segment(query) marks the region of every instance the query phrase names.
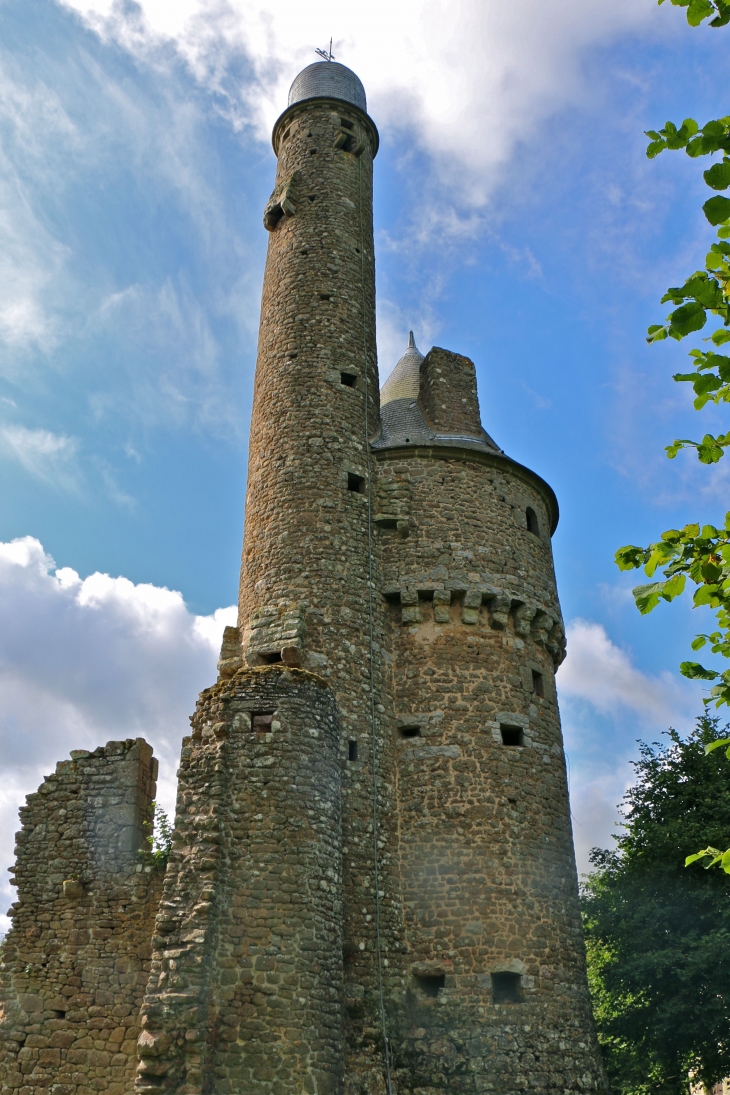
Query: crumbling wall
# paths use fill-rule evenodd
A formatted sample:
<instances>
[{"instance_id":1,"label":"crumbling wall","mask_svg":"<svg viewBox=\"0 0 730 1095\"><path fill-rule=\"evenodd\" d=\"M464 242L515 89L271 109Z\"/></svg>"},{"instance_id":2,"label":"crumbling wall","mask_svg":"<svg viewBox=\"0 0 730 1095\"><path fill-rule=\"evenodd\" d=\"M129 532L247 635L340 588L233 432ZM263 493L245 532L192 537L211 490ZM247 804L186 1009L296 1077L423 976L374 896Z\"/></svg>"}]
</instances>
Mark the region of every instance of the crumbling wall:
<instances>
[{"instance_id":1,"label":"crumbling wall","mask_svg":"<svg viewBox=\"0 0 730 1095\"><path fill-rule=\"evenodd\" d=\"M418 403L428 423L438 434L465 434L480 437L483 432L480 416L475 368L473 362L465 356L433 346L420 365L420 387Z\"/></svg>"},{"instance_id":2,"label":"crumbling wall","mask_svg":"<svg viewBox=\"0 0 730 1095\"><path fill-rule=\"evenodd\" d=\"M310 672L278 666L243 669L200 695L191 738L184 739L178 787L177 825L155 932L152 971L144 1004L137 1089L141 1092L207 1093L240 1092L249 1095L340 1095L343 1080L341 806L338 714L334 697L326 682Z\"/></svg>"},{"instance_id":3,"label":"crumbling wall","mask_svg":"<svg viewBox=\"0 0 730 1095\"><path fill-rule=\"evenodd\" d=\"M161 872L141 862L139 852L156 786L157 763L148 744L142 739L112 742L91 752L77 750L49 776L21 810L22 829L17 835L15 878L19 895L10 912L13 924L3 944L0 971L0 1092L4 1095L32 1095L50 1090L56 1095L126 1095L133 1090L139 1010L149 972L152 928L161 889Z\"/></svg>"}]
</instances>

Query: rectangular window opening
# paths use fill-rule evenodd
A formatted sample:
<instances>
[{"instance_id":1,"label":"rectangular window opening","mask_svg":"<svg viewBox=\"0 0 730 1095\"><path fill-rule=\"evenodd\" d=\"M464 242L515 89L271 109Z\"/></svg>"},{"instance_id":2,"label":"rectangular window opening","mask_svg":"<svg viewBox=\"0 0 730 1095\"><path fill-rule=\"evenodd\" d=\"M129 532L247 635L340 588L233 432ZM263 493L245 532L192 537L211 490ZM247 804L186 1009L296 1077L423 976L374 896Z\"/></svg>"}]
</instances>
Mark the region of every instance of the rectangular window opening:
<instances>
[{"instance_id":1,"label":"rectangular window opening","mask_svg":"<svg viewBox=\"0 0 730 1095\"><path fill-rule=\"evenodd\" d=\"M275 712L270 711L268 712L251 712L251 730L267 733L270 732Z\"/></svg>"},{"instance_id":2,"label":"rectangular window opening","mask_svg":"<svg viewBox=\"0 0 730 1095\"><path fill-rule=\"evenodd\" d=\"M331 294L325 293L321 293L320 296L320 300L323 301L329 301L331 298Z\"/></svg>"},{"instance_id":3,"label":"rectangular window opening","mask_svg":"<svg viewBox=\"0 0 730 1095\"><path fill-rule=\"evenodd\" d=\"M278 664L282 662L282 657L280 652L270 652L259 655L262 659L261 664Z\"/></svg>"},{"instance_id":4,"label":"rectangular window opening","mask_svg":"<svg viewBox=\"0 0 730 1095\"><path fill-rule=\"evenodd\" d=\"M493 972L491 976L493 1004L509 1004L522 1002L522 978L520 974L508 972Z\"/></svg>"},{"instance_id":5,"label":"rectangular window opening","mask_svg":"<svg viewBox=\"0 0 730 1095\"><path fill-rule=\"evenodd\" d=\"M357 375L345 372L340 373L341 384L354 389L357 385Z\"/></svg>"},{"instance_id":6,"label":"rectangular window opening","mask_svg":"<svg viewBox=\"0 0 730 1095\"><path fill-rule=\"evenodd\" d=\"M542 673L532 669L532 679L533 693L539 697L544 698L544 682Z\"/></svg>"},{"instance_id":7,"label":"rectangular window opening","mask_svg":"<svg viewBox=\"0 0 730 1095\"><path fill-rule=\"evenodd\" d=\"M402 726L399 729L399 736L402 738L413 738L421 736L421 730L420 726L414 725Z\"/></svg>"},{"instance_id":8,"label":"rectangular window opening","mask_svg":"<svg viewBox=\"0 0 730 1095\"><path fill-rule=\"evenodd\" d=\"M435 998L438 996L439 992L445 985L445 974L415 974L413 975L416 986L428 997Z\"/></svg>"},{"instance_id":9,"label":"rectangular window opening","mask_svg":"<svg viewBox=\"0 0 730 1095\"><path fill-rule=\"evenodd\" d=\"M365 493L365 478L356 474L348 472L347 481L347 490L363 494Z\"/></svg>"},{"instance_id":10,"label":"rectangular window opening","mask_svg":"<svg viewBox=\"0 0 730 1095\"><path fill-rule=\"evenodd\" d=\"M354 130L354 123L346 119L341 117L340 119L340 123L342 127L350 130Z\"/></svg>"},{"instance_id":11,"label":"rectangular window opening","mask_svg":"<svg viewBox=\"0 0 730 1095\"><path fill-rule=\"evenodd\" d=\"M501 724L500 727L502 742L505 746L522 746L524 743L524 733L522 727Z\"/></svg>"},{"instance_id":12,"label":"rectangular window opening","mask_svg":"<svg viewBox=\"0 0 730 1095\"><path fill-rule=\"evenodd\" d=\"M349 740L348 745L348 759L351 763L357 761L358 757L358 744L357 740Z\"/></svg>"}]
</instances>

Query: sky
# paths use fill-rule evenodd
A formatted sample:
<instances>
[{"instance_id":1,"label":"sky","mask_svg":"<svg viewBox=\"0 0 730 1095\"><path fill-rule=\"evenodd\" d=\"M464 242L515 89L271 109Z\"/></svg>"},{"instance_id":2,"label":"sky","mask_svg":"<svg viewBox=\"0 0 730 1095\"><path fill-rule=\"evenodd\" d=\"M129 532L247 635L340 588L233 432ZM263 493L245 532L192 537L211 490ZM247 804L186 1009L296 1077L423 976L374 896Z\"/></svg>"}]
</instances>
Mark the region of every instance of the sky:
<instances>
[{"instance_id":1,"label":"sky","mask_svg":"<svg viewBox=\"0 0 730 1095\"><path fill-rule=\"evenodd\" d=\"M242 533L249 419L266 236L260 219L275 177L270 132L294 77L332 37L334 55L360 75L382 140L374 171L379 367L383 381L405 348L410 328L422 353L435 344L470 356L477 366L483 425L507 452L551 482L560 500L561 518L553 543L569 656L558 674L579 870L586 871L591 846L609 847L639 739L655 741L670 724L686 734L702 710L702 689L677 674L693 634L708 623L681 601L639 618L629 592L637 574L620 575L612 561L617 546L648 542L666 528L725 515L727 467L704 468L685 452L670 464L662 450L672 439L727 429L716 408L698 415L672 373L683 370L691 343L646 345L645 328L667 314L660 295L700 265L713 235L699 208L706 196L700 164L677 152L646 160L644 131L690 115L702 122L729 112L718 72L727 71L727 32L688 28L683 11L651 0L528 0L422 0L256 4L246 0L0 0L0 771L0 864L10 865L18 805L70 750L142 734L161 758L160 799L172 809L178 748L199 690L213 682L222 627L233 620ZM14 892L0 879L0 908Z\"/></svg>"}]
</instances>

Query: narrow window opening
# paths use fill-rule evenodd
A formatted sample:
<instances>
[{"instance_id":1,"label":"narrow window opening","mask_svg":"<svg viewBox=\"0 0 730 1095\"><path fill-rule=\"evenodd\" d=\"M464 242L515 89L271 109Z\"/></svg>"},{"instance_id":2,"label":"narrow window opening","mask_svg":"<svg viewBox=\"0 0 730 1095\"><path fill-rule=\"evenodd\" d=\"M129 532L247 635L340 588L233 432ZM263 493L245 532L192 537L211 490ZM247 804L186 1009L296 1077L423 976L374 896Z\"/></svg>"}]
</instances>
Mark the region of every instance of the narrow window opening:
<instances>
[{"instance_id":1,"label":"narrow window opening","mask_svg":"<svg viewBox=\"0 0 730 1095\"><path fill-rule=\"evenodd\" d=\"M314 202L316 198L316 195L309 195L308 198L310 202Z\"/></svg>"},{"instance_id":2,"label":"narrow window opening","mask_svg":"<svg viewBox=\"0 0 730 1095\"><path fill-rule=\"evenodd\" d=\"M520 974L508 972L491 973L493 1004L508 1004L522 1002L522 978Z\"/></svg>"},{"instance_id":3,"label":"narrow window opening","mask_svg":"<svg viewBox=\"0 0 730 1095\"><path fill-rule=\"evenodd\" d=\"M539 537L539 526L537 517L534 510L530 507L527 507L526 512L526 518L527 530L532 534Z\"/></svg>"},{"instance_id":4,"label":"narrow window opening","mask_svg":"<svg viewBox=\"0 0 730 1095\"><path fill-rule=\"evenodd\" d=\"M351 763L357 761L358 757L358 744L357 740L350 740L348 743L348 759Z\"/></svg>"},{"instance_id":5,"label":"narrow window opening","mask_svg":"<svg viewBox=\"0 0 730 1095\"><path fill-rule=\"evenodd\" d=\"M354 131L354 123L346 119L341 117L340 122L341 126L349 130Z\"/></svg>"},{"instance_id":6,"label":"narrow window opening","mask_svg":"<svg viewBox=\"0 0 730 1095\"><path fill-rule=\"evenodd\" d=\"M331 294L325 293L321 294L320 295L320 300L323 301L329 301L331 298Z\"/></svg>"},{"instance_id":7,"label":"narrow window opening","mask_svg":"<svg viewBox=\"0 0 730 1095\"><path fill-rule=\"evenodd\" d=\"M410 442L410 438L408 437L406 437L405 440L406 443L408 443Z\"/></svg>"},{"instance_id":8,"label":"narrow window opening","mask_svg":"<svg viewBox=\"0 0 730 1095\"><path fill-rule=\"evenodd\" d=\"M270 652L261 655L262 659L262 664L277 664L282 662L282 657L280 652Z\"/></svg>"},{"instance_id":9,"label":"narrow window opening","mask_svg":"<svg viewBox=\"0 0 730 1095\"><path fill-rule=\"evenodd\" d=\"M418 988L427 996L433 998L438 997L439 992L445 985L445 974L414 974L414 980Z\"/></svg>"},{"instance_id":10,"label":"narrow window opening","mask_svg":"<svg viewBox=\"0 0 730 1095\"><path fill-rule=\"evenodd\" d=\"M309 253L307 249L302 249L300 253L301 253L302 256L307 257Z\"/></svg>"},{"instance_id":11,"label":"narrow window opening","mask_svg":"<svg viewBox=\"0 0 730 1095\"><path fill-rule=\"evenodd\" d=\"M421 736L421 728L418 726L412 725L410 726L403 726L399 728L399 734L401 738L413 738Z\"/></svg>"},{"instance_id":12,"label":"narrow window opening","mask_svg":"<svg viewBox=\"0 0 730 1095\"><path fill-rule=\"evenodd\" d=\"M309 131L307 135L308 138L311 138L313 135L311 131Z\"/></svg>"},{"instance_id":13,"label":"narrow window opening","mask_svg":"<svg viewBox=\"0 0 730 1095\"><path fill-rule=\"evenodd\" d=\"M512 805L516 805L517 802L516 798L508 798L508 803Z\"/></svg>"},{"instance_id":14,"label":"narrow window opening","mask_svg":"<svg viewBox=\"0 0 730 1095\"><path fill-rule=\"evenodd\" d=\"M544 698L544 682L542 673L532 669L532 677L533 693L539 697Z\"/></svg>"},{"instance_id":15,"label":"narrow window opening","mask_svg":"<svg viewBox=\"0 0 730 1095\"><path fill-rule=\"evenodd\" d=\"M287 140L289 136L291 131L289 127L287 129L283 135L282 140L282 141L286 141Z\"/></svg>"},{"instance_id":16,"label":"narrow window opening","mask_svg":"<svg viewBox=\"0 0 730 1095\"><path fill-rule=\"evenodd\" d=\"M348 387L353 388L357 387L357 375L349 373L343 372L340 375L341 380L341 384Z\"/></svg>"},{"instance_id":17,"label":"narrow window opening","mask_svg":"<svg viewBox=\"0 0 730 1095\"><path fill-rule=\"evenodd\" d=\"M267 733L271 731L272 722L274 717L274 712L251 712L251 730Z\"/></svg>"},{"instance_id":18,"label":"narrow window opening","mask_svg":"<svg viewBox=\"0 0 730 1095\"><path fill-rule=\"evenodd\" d=\"M317 154L317 150L316 148L314 149L310 149L310 155L315 155Z\"/></svg>"},{"instance_id":19,"label":"narrow window opening","mask_svg":"<svg viewBox=\"0 0 730 1095\"><path fill-rule=\"evenodd\" d=\"M357 474L348 472L347 485L348 490L358 493L363 494L365 493L365 479Z\"/></svg>"},{"instance_id":20,"label":"narrow window opening","mask_svg":"<svg viewBox=\"0 0 730 1095\"><path fill-rule=\"evenodd\" d=\"M360 248L356 246L355 248L356 252L356 253L360 254Z\"/></svg>"},{"instance_id":21,"label":"narrow window opening","mask_svg":"<svg viewBox=\"0 0 730 1095\"><path fill-rule=\"evenodd\" d=\"M501 724L500 727L502 742L505 746L522 746L524 742L524 737L523 728L516 726L512 726Z\"/></svg>"},{"instance_id":22,"label":"narrow window opening","mask_svg":"<svg viewBox=\"0 0 730 1095\"><path fill-rule=\"evenodd\" d=\"M66 1012L62 1010L53 1010L52 1013L55 1019L65 1019Z\"/></svg>"}]
</instances>

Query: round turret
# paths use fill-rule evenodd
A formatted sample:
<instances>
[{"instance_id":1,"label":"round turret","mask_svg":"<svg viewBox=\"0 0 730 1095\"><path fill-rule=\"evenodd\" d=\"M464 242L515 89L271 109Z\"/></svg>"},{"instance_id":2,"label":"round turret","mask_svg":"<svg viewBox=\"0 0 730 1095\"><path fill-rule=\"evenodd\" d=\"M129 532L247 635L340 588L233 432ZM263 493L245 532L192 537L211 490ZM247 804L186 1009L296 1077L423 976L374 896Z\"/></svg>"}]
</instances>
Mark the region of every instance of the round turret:
<instances>
[{"instance_id":1,"label":"round turret","mask_svg":"<svg viewBox=\"0 0 730 1095\"><path fill-rule=\"evenodd\" d=\"M303 100L315 98L339 99L352 104L367 114L367 105L365 89L357 75L344 65L333 61L322 61L312 63L300 72L292 83L289 93L288 102L289 107Z\"/></svg>"}]
</instances>

